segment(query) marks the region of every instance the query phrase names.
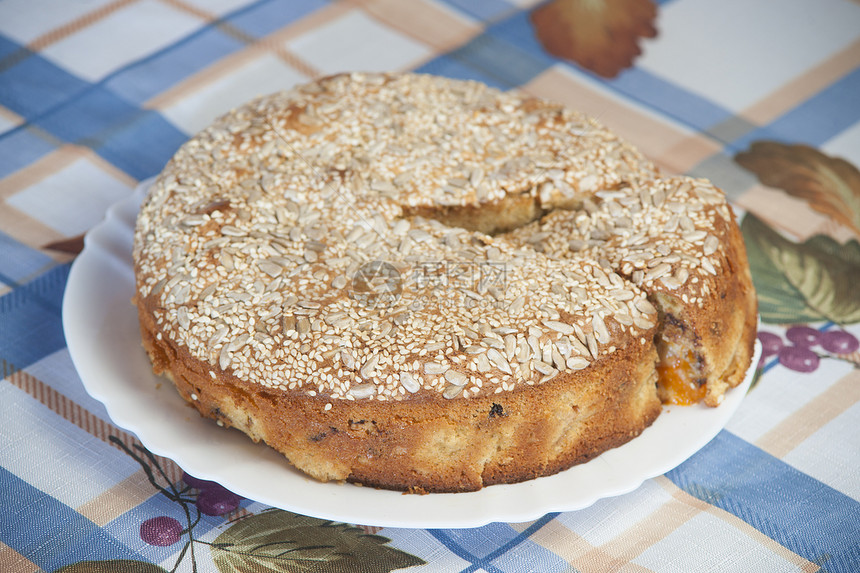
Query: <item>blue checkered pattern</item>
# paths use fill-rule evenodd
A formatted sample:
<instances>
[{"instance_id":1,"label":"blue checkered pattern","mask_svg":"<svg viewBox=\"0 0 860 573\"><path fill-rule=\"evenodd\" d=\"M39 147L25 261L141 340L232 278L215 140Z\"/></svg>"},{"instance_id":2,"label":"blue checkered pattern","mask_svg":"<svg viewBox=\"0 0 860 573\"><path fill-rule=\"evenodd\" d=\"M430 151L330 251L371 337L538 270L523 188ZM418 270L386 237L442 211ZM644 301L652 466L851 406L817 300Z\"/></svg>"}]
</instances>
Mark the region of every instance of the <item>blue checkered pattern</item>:
<instances>
[{"instance_id":1,"label":"blue checkered pattern","mask_svg":"<svg viewBox=\"0 0 860 573\"><path fill-rule=\"evenodd\" d=\"M283 87L354 61L374 70L383 59L393 68L484 81L491 86L565 98L593 107L607 123L625 116L619 127L660 164L711 178L736 202L740 213L750 209L798 238L824 232L844 242L857 236L804 204L779 200L731 159L760 140L805 144L860 165L860 4L847 0L803 2L668 0L657 1L659 37L642 42L643 56L613 79L604 78L544 51L530 19L536 0L418 0L407 13L386 9L387 1L330 2L323 0L152 0L75 3L4 0L0 2L0 359L4 380L0 388L0 559L4 571L49 571L85 560L132 559L170 566L191 567L179 545L157 547L141 540L140 523L161 514L182 519L175 504L156 491L111 437L134 445L136 439L113 425L100 403L86 395L68 356L61 321L62 297L79 235L99 221L110 204L128 195L139 181L157 174L194 128L247 97L248 81ZM726 430L686 463L627 495L602 500L582 512L552 513L527 524L496 523L473 529L415 530L359 526L390 539L389 545L427 562L413 570L479 572L611 570L662 571L713 570L860 571L860 442L855 428L860 421L860 353L826 361L813 376L791 372L772 357L763 366L761 377ZM224 517L204 517L194 531L209 542L229 524ZM233 517L259 514L268 508L246 499ZM178 481L182 470L162 459L166 477ZM442 47L427 42L448 33L454 40ZM210 556L198 554L200 571L214 566ZM382 48L361 39L386 37ZM830 322L814 326L824 331L837 327ZM726 13L736 25L724 30ZM839 325L858 335L857 325Z\"/></svg>"}]
</instances>

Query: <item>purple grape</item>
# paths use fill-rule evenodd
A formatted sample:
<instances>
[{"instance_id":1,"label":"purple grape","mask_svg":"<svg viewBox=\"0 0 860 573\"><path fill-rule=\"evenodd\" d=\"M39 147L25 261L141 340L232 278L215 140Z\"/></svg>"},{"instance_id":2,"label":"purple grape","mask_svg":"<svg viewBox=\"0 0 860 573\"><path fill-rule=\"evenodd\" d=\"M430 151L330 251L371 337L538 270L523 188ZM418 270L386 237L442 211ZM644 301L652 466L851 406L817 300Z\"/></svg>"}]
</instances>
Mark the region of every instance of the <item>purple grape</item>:
<instances>
[{"instance_id":1,"label":"purple grape","mask_svg":"<svg viewBox=\"0 0 860 573\"><path fill-rule=\"evenodd\" d=\"M185 472L183 472L182 480L189 486L196 489L205 490L214 487L223 487L216 482L197 478Z\"/></svg>"},{"instance_id":2,"label":"purple grape","mask_svg":"<svg viewBox=\"0 0 860 573\"><path fill-rule=\"evenodd\" d=\"M783 348L784 344L782 340L778 335L765 331L760 331L758 334L758 338L762 346L762 359L776 354Z\"/></svg>"},{"instance_id":3,"label":"purple grape","mask_svg":"<svg viewBox=\"0 0 860 573\"><path fill-rule=\"evenodd\" d=\"M821 345L825 350L834 354L849 354L857 351L860 346L860 341L853 335L845 331L836 330L822 333L821 338Z\"/></svg>"},{"instance_id":4,"label":"purple grape","mask_svg":"<svg viewBox=\"0 0 860 573\"><path fill-rule=\"evenodd\" d=\"M141 524L140 529L140 536L142 540L148 544L156 546L164 547L172 545L180 540L181 535L183 528L179 521L174 518L166 516L160 516L148 519Z\"/></svg>"},{"instance_id":5,"label":"purple grape","mask_svg":"<svg viewBox=\"0 0 860 573\"><path fill-rule=\"evenodd\" d=\"M779 362L783 365L790 369L798 372L809 373L814 371L818 368L820 361L819 356L814 352L808 348L797 346L786 346L779 351Z\"/></svg>"},{"instance_id":6,"label":"purple grape","mask_svg":"<svg viewBox=\"0 0 860 573\"><path fill-rule=\"evenodd\" d=\"M226 489L220 486L202 490L197 498L197 507L203 514L213 516L219 516L228 513L237 509L242 498Z\"/></svg>"},{"instance_id":7,"label":"purple grape","mask_svg":"<svg viewBox=\"0 0 860 573\"><path fill-rule=\"evenodd\" d=\"M787 329L785 337L799 347L809 348L818 344L820 339L821 333L817 330L807 326L794 326Z\"/></svg>"}]
</instances>

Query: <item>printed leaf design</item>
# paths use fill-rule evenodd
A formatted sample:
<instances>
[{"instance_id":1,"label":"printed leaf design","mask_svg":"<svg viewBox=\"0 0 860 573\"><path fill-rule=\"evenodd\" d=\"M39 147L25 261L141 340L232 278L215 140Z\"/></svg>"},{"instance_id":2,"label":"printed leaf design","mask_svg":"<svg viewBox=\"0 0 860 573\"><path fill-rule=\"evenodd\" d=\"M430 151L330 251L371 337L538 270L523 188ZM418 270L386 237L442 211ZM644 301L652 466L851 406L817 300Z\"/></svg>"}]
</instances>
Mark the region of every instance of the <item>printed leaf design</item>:
<instances>
[{"instance_id":1,"label":"printed leaf design","mask_svg":"<svg viewBox=\"0 0 860 573\"><path fill-rule=\"evenodd\" d=\"M80 235L70 238L52 242L44 245L43 248L77 255L82 252L84 245L84 235Z\"/></svg>"},{"instance_id":2,"label":"printed leaf design","mask_svg":"<svg viewBox=\"0 0 860 573\"><path fill-rule=\"evenodd\" d=\"M65 566L57 570L55 573L115 573L119 572L126 573L167 573L167 570L157 565L146 562L134 560L107 560L105 561L85 561Z\"/></svg>"},{"instance_id":3,"label":"printed leaf design","mask_svg":"<svg viewBox=\"0 0 860 573\"><path fill-rule=\"evenodd\" d=\"M275 573L346 571L361 573L376 573L423 564L420 558L385 545L391 540L384 537L367 534L358 527L326 521L279 510L267 510L237 522L218 536L212 544L212 558L221 573L256 573L263 571Z\"/></svg>"},{"instance_id":4,"label":"printed leaf design","mask_svg":"<svg viewBox=\"0 0 860 573\"><path fill-rule=\"evenodd\" d=\"M817 235L802 243L796 243L788 240L752 214L747 214L741 223L759 302L759 309L762 321L770 323L804 323L827 320L843 324L860 322L860 297L858 287L860 280L860 244L855 239L841 245L829 237Z\"/></svg>"},{"instance_id":5,"label":"printed leaf design","mask_svg":"<svg viewBox=\"0 0 860 573\"><path fill-rule=\"evenodd\" d=\"M811 208L860 233L860 171L852 164L842 159L829 156L811 147L804 145L790 145L769 141L753 142L748 151L737 154L734 160L743 167L756 174L760 182L768 186L782 189L791 195L808 201Z\"/></svg>"},{"instance_id":6,"label":"printed leaf design","mask_svg":"<svg viewBox=\"0 0 860 573\"><path fill-rule=\"evenodd\" d=\"M536 34L543 46L550 54L576 62L585 68L607 78L615 77L620 71L630 66L635 58L640 54L639 41L642 37L654 37L658 34L654 24L657 12L656 4L651 0L554 0L535 10L531 15Z\"/></svg>"}]
</instances>

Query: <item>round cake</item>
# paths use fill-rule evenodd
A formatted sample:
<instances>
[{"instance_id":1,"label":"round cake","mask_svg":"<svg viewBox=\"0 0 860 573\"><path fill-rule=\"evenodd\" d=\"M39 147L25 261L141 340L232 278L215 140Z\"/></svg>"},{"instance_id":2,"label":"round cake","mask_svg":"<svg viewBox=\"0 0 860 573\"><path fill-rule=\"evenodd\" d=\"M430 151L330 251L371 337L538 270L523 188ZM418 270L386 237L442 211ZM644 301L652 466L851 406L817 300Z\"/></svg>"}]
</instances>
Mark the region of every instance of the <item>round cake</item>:
<instances>
[{"instance_id":1,"label":"round cake","mask_svg":"<svg viewBox=\"0 0 860 573\"><path fill-rule=\"evenodd\" d=\"M551 102L493 89L479 83L415 74L342 74L252 101L230 112L183 145L156 180L141 209L136 228L134 256L142 340L156 373L170 377L182 396L202 414L281 451L295 467L313 477L416 492L461 492L553 474L635 438L661 414L661 402L719 404L727 389L740 383L750 362L755 335L756 303L741 236L724 194L705 180L665 176L639 152L592 119Z\"/></svg>"}]
</instances>

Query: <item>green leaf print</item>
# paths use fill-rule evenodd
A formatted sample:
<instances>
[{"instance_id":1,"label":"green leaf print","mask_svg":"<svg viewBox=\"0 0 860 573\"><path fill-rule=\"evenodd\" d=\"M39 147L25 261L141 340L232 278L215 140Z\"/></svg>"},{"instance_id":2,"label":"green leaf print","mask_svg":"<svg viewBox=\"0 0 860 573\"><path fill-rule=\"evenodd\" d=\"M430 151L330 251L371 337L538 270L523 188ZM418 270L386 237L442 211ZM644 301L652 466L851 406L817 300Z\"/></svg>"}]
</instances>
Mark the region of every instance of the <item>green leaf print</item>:
<instances>
[{"instance_id":1,"label":"green leaf print","mask_svg":"<svg viewBox=\"0 0 860 573\"><path fill-rule=\"evenodd\" d=\"M160 573L168 573L165 569L157 565L146 562L134 560L107 560L105 561L84 561L65 566L57 570L56 573Z\"/></svg>"},{"instance_id":2,"label":"green leaf print","mask_svg":"<svg viewBox=\"0 0 860 573\"><path fill-rule=\"evenodd\" d=\"M390 540L384 537L368 534L358 527L303 516L280 510L268 510L237 522L218 536L212 544L212 557L220 573L257 573L263 571L275 573L304 573L328 571L366 573L387 572L424 563L421 559L386 545Z\"/></svg>"},{"instance_id":3,"label":"green leaf print","mask_svg":"<svg viewBox=\"0 0 860 573\"><path fill-rule=\"evenodd\" d=\"M764 323L805 323L827 320L842 324L860 322L860 244L853 240L841 245L829 237L817 235L802 243L796 243L784 237L752 214L746 214L741 226L746 244L755 286L758 294L760 315Z\"/></svg>"}]
</instances>

